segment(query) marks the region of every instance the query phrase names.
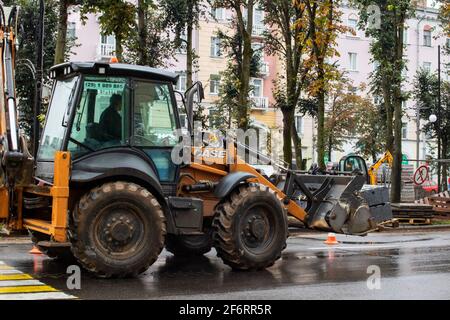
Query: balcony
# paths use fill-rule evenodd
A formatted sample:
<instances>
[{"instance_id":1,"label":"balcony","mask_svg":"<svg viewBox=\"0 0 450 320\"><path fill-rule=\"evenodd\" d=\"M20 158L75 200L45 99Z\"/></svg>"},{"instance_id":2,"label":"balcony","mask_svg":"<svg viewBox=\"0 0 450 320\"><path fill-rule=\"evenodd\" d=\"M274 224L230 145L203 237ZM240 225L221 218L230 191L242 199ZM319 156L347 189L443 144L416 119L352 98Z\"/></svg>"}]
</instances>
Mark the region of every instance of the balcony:
<instances>
[{"instance_id":1,"label":"balcony","mask_svg":"<svg viewBox=\"0 0 450 320\"><path fill-rule=\"evenodd\" d=\"M260 75L265 77L269 75L270 72L269 65L267 62L261 62L259 65L259 70L258 70Z\"/></svg>"},{"instance_id":2,"label":"balcony","mask_svg":"<svg viewBox=\"0 0 450 320\"><path fill-rule=\"evenodd\" d=\"M116 47L114 44L103 44L103 43L99 45L97 54L99 59L106 58L110 58L114 56L115 55Z\"/></svg>"},{"instance_id":3,"label":"balcony","mask_svg":"<svg viewBox=\"0 0 450 320\"><path fill-rule=\"evenodd\" d=\"M265 25L263 24L255 24L253 27L252 32L252 36L259 36L259 37L263 35L263 34L266 29Z\"/></svg>"},{"instance_id":4,"label":"balcony","mask_svg":"<svg viewBox=\"0 0 450 320\"><path fill-rule=\"evenodd\" d=\"M269 107L269 101L268 97L251 97L252 100L254 104L253 109L260 110L267 110Z\"/></svg>"}]
</instances>

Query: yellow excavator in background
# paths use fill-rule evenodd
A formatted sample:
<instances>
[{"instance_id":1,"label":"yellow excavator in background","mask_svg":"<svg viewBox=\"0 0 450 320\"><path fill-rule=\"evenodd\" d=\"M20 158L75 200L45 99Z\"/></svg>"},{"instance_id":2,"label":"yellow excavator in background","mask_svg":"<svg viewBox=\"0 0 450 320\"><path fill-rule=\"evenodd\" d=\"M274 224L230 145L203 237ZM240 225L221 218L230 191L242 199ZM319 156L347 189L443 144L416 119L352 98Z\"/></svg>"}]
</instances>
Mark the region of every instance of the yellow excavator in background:
<instances>
[{"instance_id":1,"label":"yellow excavator in background","mask_svg":"<svg viewBox=\"0 0 450 320\"><path fill-rule=\"evenodd\" d=\"M235 140L222 142L223 153L218 153L203 142L200 146L177 149L181 137L175 133L181 130L180 111L176 100L174 87L178 80L177 74L144 66L99 62L68 62L50 68L50 77L54 81L51 100L35 158L28 152L26 139L19 131L15 91L15 28L18 9L13 7L11 17L6 19L3 12L0 24L1 57L0 106L0 222L10 231L28 230L37 246L51 257L73 255L85 269L100 277L127 277L142 273L155 262L163 248L177 255L204 254L214 247L222 260L234 269L253 270L269 267L279 259L285 247L288 234L287 214L303 222L307 227L347 234L366 234L392 218L391 212L383 211L374 215L360 192L365 182L363 176L321 175L307 175L279 165L280 174L275 180L263 175L246 161L249 155L261 156ZM196 83L183 96L189 127L188 139L193 141L198 133L193 130L193 107L196 96L200 102L204 95L201 83ZM189 161L176 162L172 156L181 154ZM191 161L198 150L202 156L200 161ZM240 147L245 153L239 154Z\"/></svg>"}]
</instances>

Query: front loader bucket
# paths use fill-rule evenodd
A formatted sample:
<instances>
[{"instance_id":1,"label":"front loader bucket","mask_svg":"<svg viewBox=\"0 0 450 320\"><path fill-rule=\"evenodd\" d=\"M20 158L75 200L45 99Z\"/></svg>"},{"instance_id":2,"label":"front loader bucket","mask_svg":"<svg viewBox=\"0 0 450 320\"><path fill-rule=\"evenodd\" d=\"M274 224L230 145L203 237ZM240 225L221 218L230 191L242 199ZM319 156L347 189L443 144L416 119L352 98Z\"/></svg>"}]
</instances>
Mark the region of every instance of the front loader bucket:
<instances>
[{"instance_id":1,"label":"front loader bucket","mask_svg":"<svg viewBox=\"0 0 450 320\"><path fill-rule=\"evenodd\" d=\"M356 176L310 175L295 175L296 184L302 189L306 188L310 191L303 192L299 202L304 208L306 203L307 218L305 222L308 227L328 231L333 231L337 233L358 234L364 233L377 227L378 223L392 219L392 211L388 209L384 212L377 211L373 213L368 203L361 193L366 180L364 176L360 175Z\"/></svg>"}]
</instances>

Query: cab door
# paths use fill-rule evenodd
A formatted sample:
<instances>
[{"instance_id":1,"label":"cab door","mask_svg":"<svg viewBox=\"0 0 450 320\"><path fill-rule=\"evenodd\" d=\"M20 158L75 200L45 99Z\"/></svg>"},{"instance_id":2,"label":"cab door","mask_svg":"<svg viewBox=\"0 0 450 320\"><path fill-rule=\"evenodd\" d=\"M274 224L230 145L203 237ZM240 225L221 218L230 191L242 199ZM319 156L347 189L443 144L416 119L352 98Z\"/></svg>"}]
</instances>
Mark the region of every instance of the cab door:
<instances>
[{"instance_id":1,"label":"cab door","mask_svg":"<svg viewBox=\"0 0 450 320\"><path fill-rule=\"evenodd\" d=\"M142 80L133 80L132 85L133 90L132 97L132 113L131 117L132 123L131 141L132 146L145 152L154 164L156 168L161 184L168 194L173 194L178 174L178 167L171 158L172 151L178 142L176 131L179 126L176 116L174 106L176 105L172 90L171 83L146 81Z\"/></svg>"}]
</instances>

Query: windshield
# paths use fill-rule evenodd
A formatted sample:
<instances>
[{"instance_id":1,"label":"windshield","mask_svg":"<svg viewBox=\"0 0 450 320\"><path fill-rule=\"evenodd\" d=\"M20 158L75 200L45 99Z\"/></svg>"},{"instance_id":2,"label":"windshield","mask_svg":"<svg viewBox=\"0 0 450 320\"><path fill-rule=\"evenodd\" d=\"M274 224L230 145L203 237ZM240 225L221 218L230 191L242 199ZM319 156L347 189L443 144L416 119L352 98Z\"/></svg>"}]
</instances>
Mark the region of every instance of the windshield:
<instances>
[{"instance_id":1,"label":"windshield","mask_svg":"<svg viewBox=\"0 0 450 320\"><path fill-rule=\"evenodd\" d=\"M83 89L81 99L77 107L69 141L68 148L74 159L82 156L88 153L108 148L126 145L128 134L129 90L128 82L127 78L118 77L96 76L86 76L83 83Z\"/></svg>"},{"instance_id":2,"label":"windshield","mask_svg":"<svg viewBox=\"0 0 450 320\"><path fill-rule=\"evenodd\" d=\"M62 80L58 80L55 85L52 99L46 119L46 122L43 134L41 138L41 142L38 154L38 160L53 160L55 152L61 150L64 136L66 130L68 115L74 96L76 89L76 84L79 78L80 77L73 77L73 78Z\"/></svg>"}]
</instances>

